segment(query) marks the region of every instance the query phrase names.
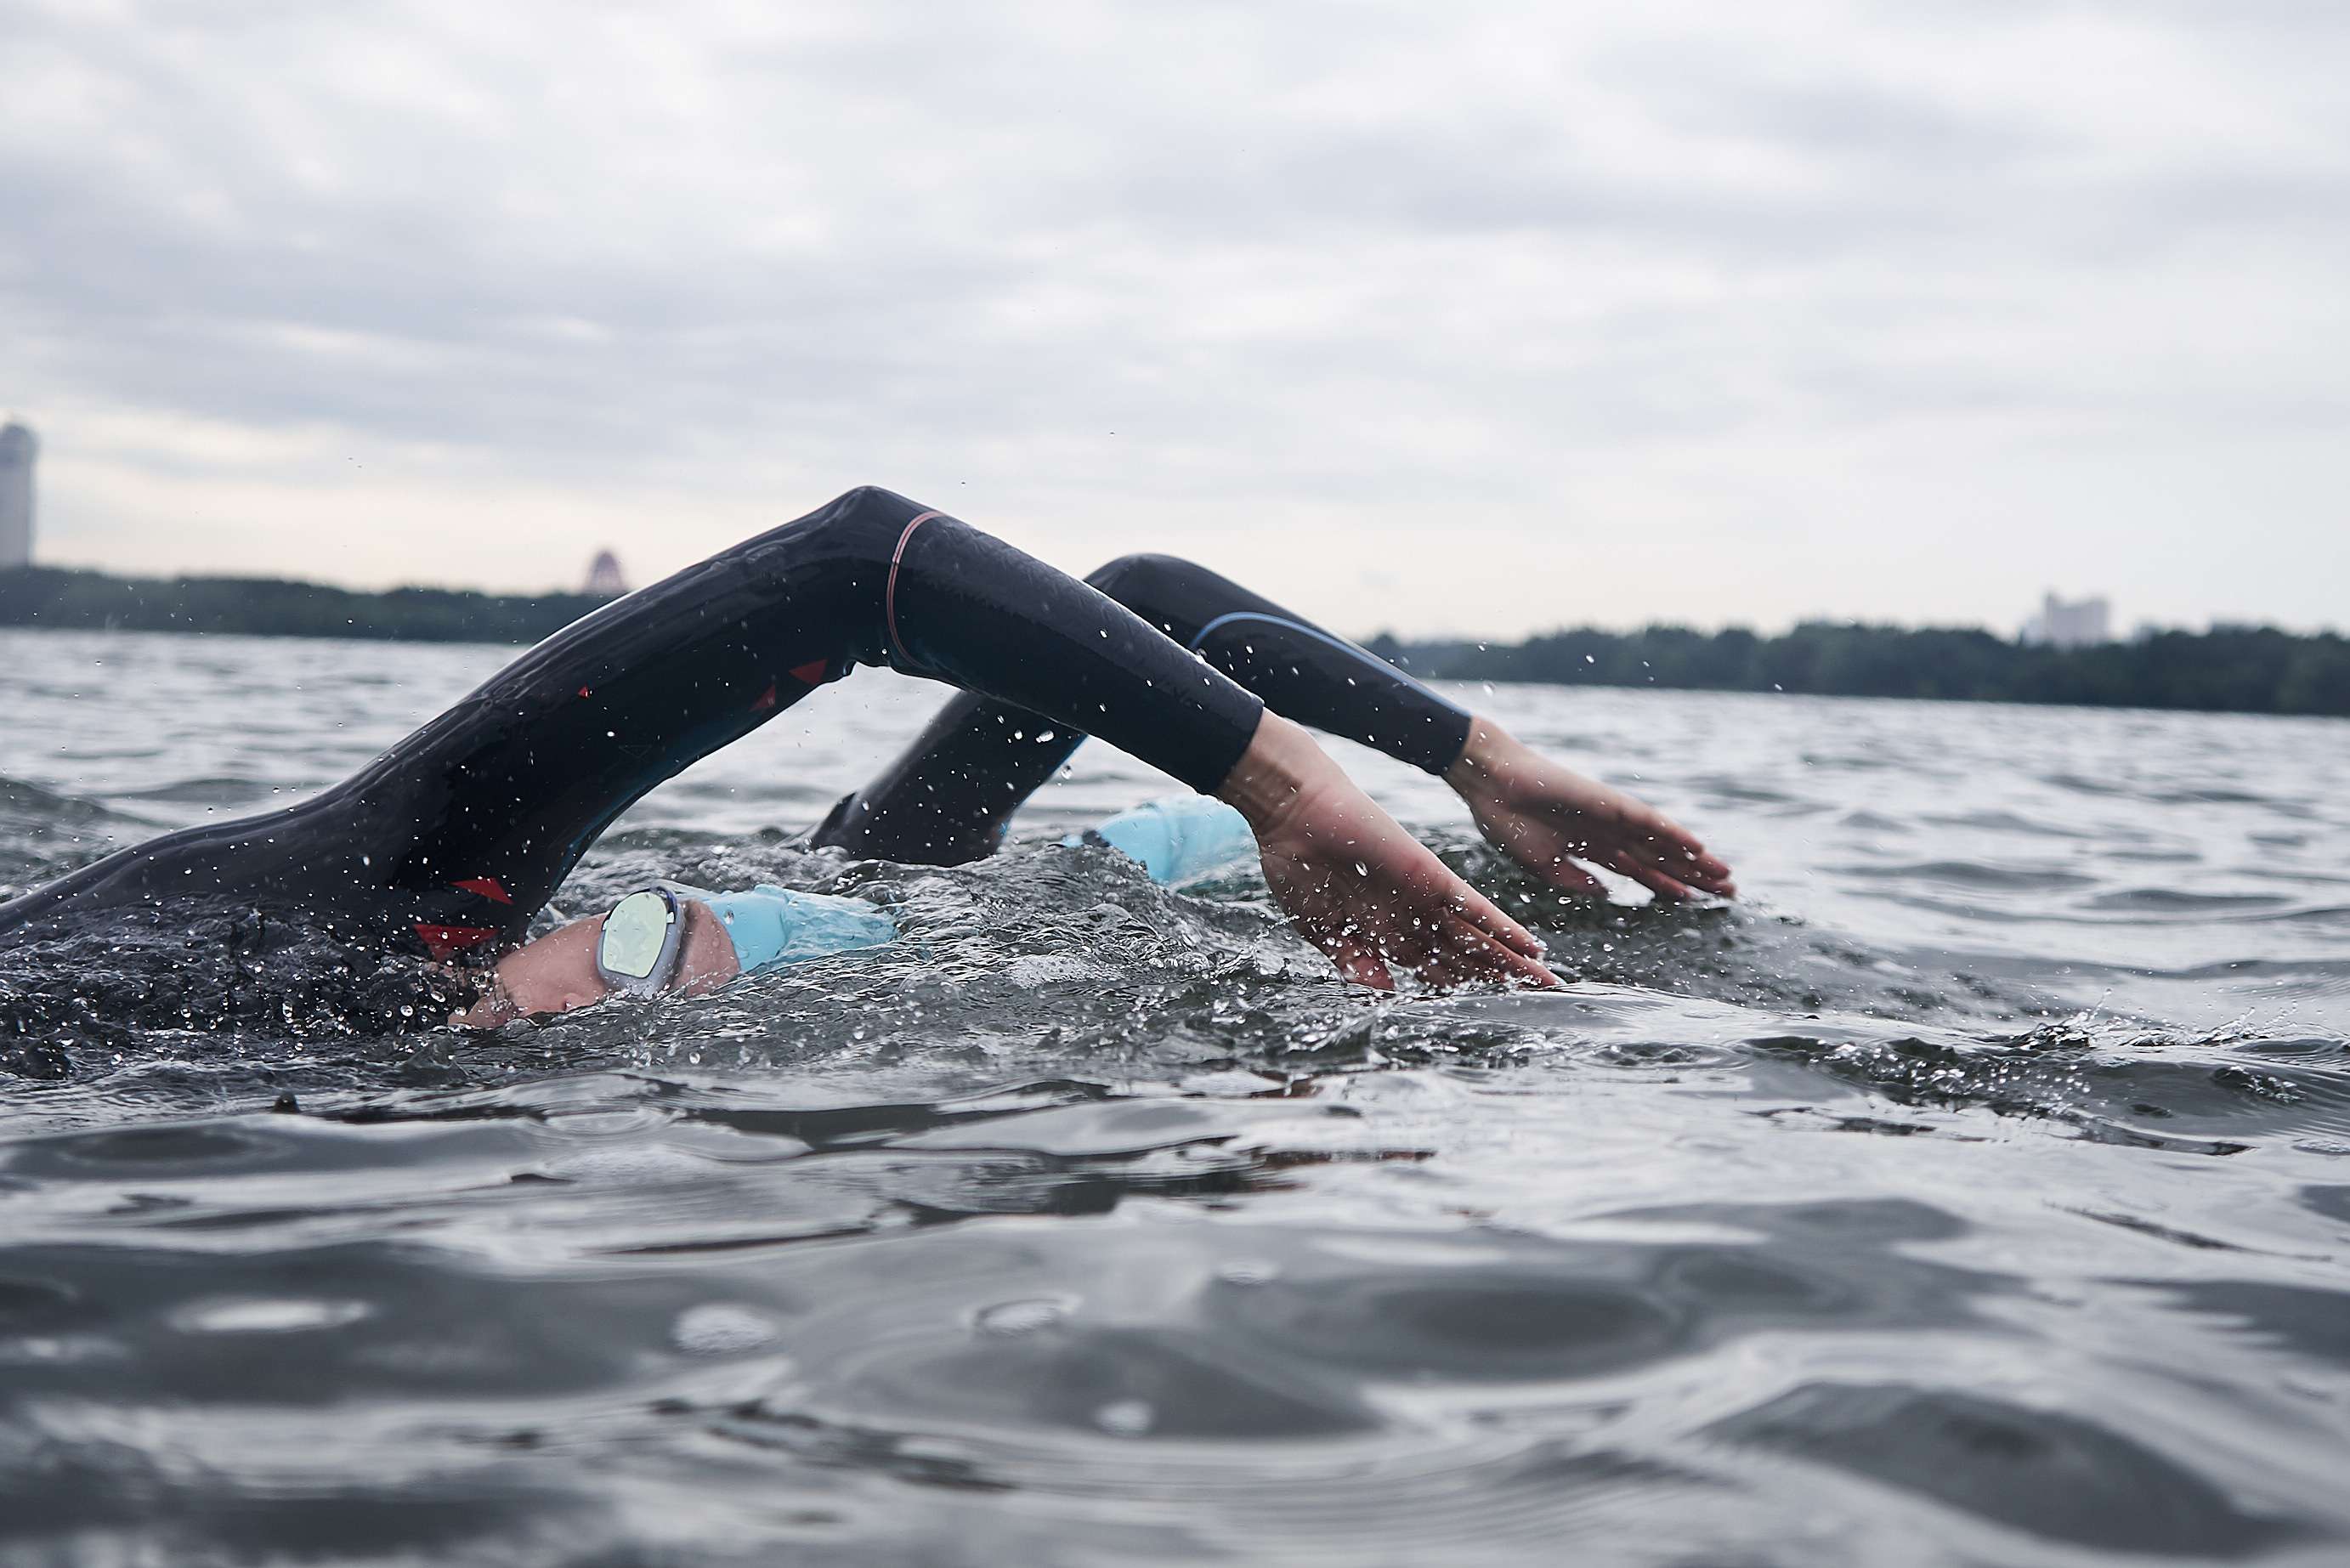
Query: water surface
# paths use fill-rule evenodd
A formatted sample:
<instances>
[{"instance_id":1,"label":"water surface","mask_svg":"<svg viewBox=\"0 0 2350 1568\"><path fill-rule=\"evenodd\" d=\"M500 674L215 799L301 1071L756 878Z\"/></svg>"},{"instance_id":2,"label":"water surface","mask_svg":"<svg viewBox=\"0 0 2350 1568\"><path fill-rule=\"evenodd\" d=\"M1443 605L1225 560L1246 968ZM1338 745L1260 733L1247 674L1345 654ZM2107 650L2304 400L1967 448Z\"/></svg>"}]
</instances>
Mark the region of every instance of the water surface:
<instances>
[{"instance_id":1,"label":"water surface","mask_svg":"<svg viewBox=\"0 0 2350 1568\"><path fill-rule=\"evenodd\" d=\"M1023 816L1021 846L987 866L942 872L803 855L787 840L912 732L936 690L865 671L648 797L587 860L564 898L586 908L652 875L860 891L898 911L909 940L685 1000L621 1005L496 1035L192 1029L94 1015L9 1044L0 1091L0 1557L35 1561L1117 1563L2340 1562L2350 1550L2350 727L2326 721L1534 688L1466 692L1536 744L1649 795L1728 855L1749 898L1696 911L1565 905L1497 863L1435 780L1341 746L1375 794L1544 935L1565 992L1377 998L1347 989L1274 919L1253 875L1177 896L1057 834L1168 784L1097 744ZM500 664L502 649L0 632L0 892L165 827L279 805L342 776ZM0 989L101 981L7 971Z\"/></svg>"}]
</instances>

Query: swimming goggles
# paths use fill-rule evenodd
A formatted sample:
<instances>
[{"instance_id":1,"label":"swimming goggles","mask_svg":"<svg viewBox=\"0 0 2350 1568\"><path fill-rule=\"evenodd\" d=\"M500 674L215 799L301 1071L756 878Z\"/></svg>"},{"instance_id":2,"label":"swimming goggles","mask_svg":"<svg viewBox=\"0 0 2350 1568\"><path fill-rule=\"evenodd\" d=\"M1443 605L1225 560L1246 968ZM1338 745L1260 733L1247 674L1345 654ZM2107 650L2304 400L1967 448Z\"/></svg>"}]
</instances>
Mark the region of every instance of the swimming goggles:
<instances>
[{"instance_id":1,"label":"swimming goggles","mask_svg":"<svg viewBox=\"0 0 2350 1568\"><path fill-rule=\"evenodd\" d=\"M660 992L676 972L681 958L686 924L679 898L664 887L631 893L619 901L605 918L598 944L596 961L598 973L614 990L646 996Z\"/></svg>"}]
</instances>

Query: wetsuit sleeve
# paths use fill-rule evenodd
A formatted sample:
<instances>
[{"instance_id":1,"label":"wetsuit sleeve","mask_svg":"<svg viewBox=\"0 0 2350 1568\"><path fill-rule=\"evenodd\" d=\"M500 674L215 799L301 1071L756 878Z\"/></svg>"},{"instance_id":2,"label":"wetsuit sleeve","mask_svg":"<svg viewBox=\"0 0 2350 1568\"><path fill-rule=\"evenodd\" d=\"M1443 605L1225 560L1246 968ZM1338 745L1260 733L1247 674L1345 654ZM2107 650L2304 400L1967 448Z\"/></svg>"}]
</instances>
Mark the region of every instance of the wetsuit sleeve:
<instances>
[{"instance_id":1,"label":"wetsuit sleeve","mask_svg":"<svg viewBox=\"0 0 2350 1568\"><path fill-rule=\"evenodd\" d=\"M1472 723L1467 711L1359 646L1202 566L1161 554L1122 556L1087 579L1255 693L1284 717L1376 749L1397 760L1440 776L1460 757Z\"/></svg>"},{"instance_id":2,"label":"wetsuit sleeve","mask_svg":"<svg viewBox=\"0 0 2350 1568\"><path fill-rule=\"evenodd\" d=\"M916 519L895 551L885 606L893 664L1023 706L1075 731L1089 732L1159 768L1202 794L1214 792L1249 745L1264 705L1261 700L1099 590L1055 572L1003 542L945 517Z\"/></svg>"},{"instance_id":3,"label":"wetsuit sleeve","mask_svg":"<svg viewBox=\"0 0 2350 1568\"><path fill-rule=\"evenodd\" d=\"M356 782L423 826L390 859L397 884L501 887L514 901L491 911L502 934L546 899L584 850L622 810L664 779L760 725L857 663L885 664L957 683L1066 726L1080 724L1203 792L1216 788L1252 741L1262 702L1101 593L954 519L868 486L602 608L530 651ZM425 923L459 927L463 911Z\"/></svg>"},{"instance_id":4,"label":"wetsuit sleeve","mask_svg":"<svg viewBox=\"0 0 2350 1568\"><path fill-rule=\"evenodd\" d=\"M1262 713L1260 700L1107 597L963 524L885 491L866 487L605 607L552 636L345 782L283 813L192 828L120 853L0 907L0 935L36 919L209 897L248 909L301 909L451 957L488 951L518 939L588 846L629 804L689 764L750 732L861 661L952 680L1077 733L1080 725L1204 792L1216 788L1249 744Z\"/></svg>"},{"instance_id":5,"label":"wetsuit sleeve","mask_svg":"<svg viewBox=\"0 0 2350 1568\"><path fill-rule=\"evenodd\" d=\"M1206 568L1164 555L1120 557L1087 580L1215 669L1252 690L1284 717L1365 743L1428 772L1441 774L1461 754L1471 729L1470 712L1367 650ZM993 853L1014 810L1061 766L1083 738L1012 704L965 695L951 701L905 753L866 788L838 804L815 834L815 842L872 857L920 863L957 864Z\"/></svg>"}]
</instances>

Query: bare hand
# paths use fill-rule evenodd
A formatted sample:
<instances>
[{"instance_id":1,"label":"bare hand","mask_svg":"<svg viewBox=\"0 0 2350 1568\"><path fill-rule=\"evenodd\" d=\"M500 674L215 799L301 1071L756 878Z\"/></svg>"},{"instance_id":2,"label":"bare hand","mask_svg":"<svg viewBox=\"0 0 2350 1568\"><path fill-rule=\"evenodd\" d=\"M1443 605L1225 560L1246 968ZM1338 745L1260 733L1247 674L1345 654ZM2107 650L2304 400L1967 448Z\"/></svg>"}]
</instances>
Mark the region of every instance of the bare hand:
<instances>
[{"instance_id":1,"label":"bare hand","mask_svg":"<svg viewBox=\"0 0 2350 1568\"><path fill-rule=\"evenodd\" d=\"M1574 862L1580 860L1625 875L1666 899L1689 900L1709 894L1728 898L1736 896L1730 867L1685 829L1636 797L1586 777L1529 749L1482 717L1474 722L1470 744L1445 776L1468 805L1485 839L1554 888L1575 894L1604 896L1604 884Z\"/></svg>"},{"instance_id":2,"label":"bare hand","mask_svg":"<svg viewBox=\"0 0 2350 1568\"><path fill-rule=\"evenodd\" d=\"M1558 983L1540 961L1539 940L1462 880L1366 795L1297 728L1268 712L1248 753L1221 793L1247 815L1258 841L1268 887L1301 934L1332 959L1343 976L1355 983L1391 990L1390 962L1405 965L1431 985L1450 985L1478 979L1515 980L1545 986Z\"/></svg>"}]
</instances>

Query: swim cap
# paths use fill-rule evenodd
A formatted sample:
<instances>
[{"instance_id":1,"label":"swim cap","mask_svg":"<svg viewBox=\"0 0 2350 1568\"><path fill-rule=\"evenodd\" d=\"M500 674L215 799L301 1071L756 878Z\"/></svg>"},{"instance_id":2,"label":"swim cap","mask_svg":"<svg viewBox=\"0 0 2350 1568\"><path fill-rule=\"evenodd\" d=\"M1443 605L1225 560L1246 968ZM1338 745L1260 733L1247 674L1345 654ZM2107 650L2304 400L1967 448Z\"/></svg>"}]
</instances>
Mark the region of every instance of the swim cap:
<instances>
[{"instance_id":1,"label":"swim cap","mask_svg":"<svg viewBox=\"0 0 2350 1568\"><path fill-rule=\"evenodd\" d=\"M800 892L762 883L750 891L700 895L717 916L732 941L743 972L888 943L897 935L893 919L880 908L859 898Z\"/></svg>"},{"instance_id":2,"label":"swim cap","mask_svg":"<svg viewBox=\"0 0 2350 1568\"><path fill-rule=\"evenodd\" d=\"M1179 886L1223 868L1253 853L1257 845L1244 817L1235 808L1209 796L1192 795L1157 799L1104 820L1089 832L1139 863L1153 881L1164 886ZM1073 846L1087 836L1078 836L1064 841Z\"/></svg>"}]
</instances>

